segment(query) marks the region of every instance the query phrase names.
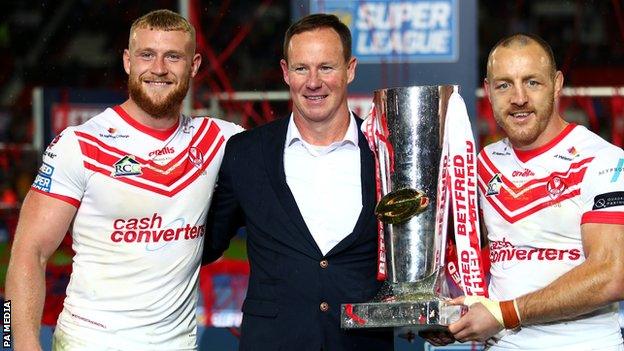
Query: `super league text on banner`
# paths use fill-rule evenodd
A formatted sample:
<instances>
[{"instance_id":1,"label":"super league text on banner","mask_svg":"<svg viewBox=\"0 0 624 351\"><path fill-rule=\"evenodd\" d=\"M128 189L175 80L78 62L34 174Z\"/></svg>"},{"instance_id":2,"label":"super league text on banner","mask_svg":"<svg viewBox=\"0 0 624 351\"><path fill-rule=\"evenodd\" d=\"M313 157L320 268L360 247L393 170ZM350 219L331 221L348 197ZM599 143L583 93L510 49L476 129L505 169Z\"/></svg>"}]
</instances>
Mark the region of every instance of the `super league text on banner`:
<instances>
[{"instance_id":1,"label":"super league text on banner","mask_svg":"<svg viewBox=\"0 0 624 351\"><path fill-rule=\"evenodd\" d=\"M325 12L336 14L351 30L353 38L353 55L357 57L360 63L441 62L452 62L458 60L458 21L459 15L457 0L418 0L404 1L382 0L336 0L322 1L310 0L310 13Z\"/></svg>"}]
</instances>

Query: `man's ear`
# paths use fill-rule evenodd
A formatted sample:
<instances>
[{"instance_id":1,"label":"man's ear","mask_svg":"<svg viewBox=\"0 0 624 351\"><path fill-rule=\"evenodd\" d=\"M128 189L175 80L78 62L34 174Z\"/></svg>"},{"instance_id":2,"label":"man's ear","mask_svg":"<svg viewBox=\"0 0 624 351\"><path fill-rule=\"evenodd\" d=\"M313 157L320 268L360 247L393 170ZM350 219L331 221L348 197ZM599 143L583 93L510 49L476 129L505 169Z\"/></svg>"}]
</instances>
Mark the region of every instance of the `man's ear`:
<instances>
[{"instance_id":1,"label":"man's ear","mask_svg":"<svg viewBox=\"0 0 624 351\"><path fill-rule=\"evenodd\" d=\"M130 73L130 54L129 49L125 49L123 55L123 64L125 72L129 75Z\"/></svg>"},{"instance_id":2,"label":"man's ear","mask_svg":"<svg viewBox=\"0 0 624 351\"><path fill-rule=\"evenodd\" d=\"M561 71L556 71L554 79L554 88L555 98L559 98L561 94L563 87L564 81L564 77Z\"/></svg>"},{"instance_id":3,"label":"man's ear","mask_svg":"<svg viewBox=\"0 0 624 351\"><path fill-rule=\"evenodd\" d=\"M351 57L351 58L348 63L347 67L348 79L348 83L352 82L355 77L355 73L357 64L357 60L355 57Z\"/></svg>"},{"instance_id":4,"label":"man's ear","mask_svg":"<svg viewBox=\"0 0 624 351\"><path fill-rule=\"evenodd\" d=\"M485 94L490 102L491 103L490 93L489 82L487 76L483 81L483 87Z\"/></svg>"},{"instance_id":5,"label":"man's ear","mask_svg":"<svg viewBox=\"0 0 624 351\"><path fill-rule=\"evenodd\" d=\"M198 53L196 53L193 57L191 65L191 78L195 77L200 67L202 60L202 58L200 54Z\"/></svg>"},{"instance_id":6,"label":"man's ear","mask_svg":"<svg viewBox=\"0 0 624 351\"><path fill-rule=\"evenodd\" d=\"M286 60L285 59L281 59L280 62L280 66L282 70L283 76L283 78L286 84L290 86L289 79L289 73L288 64Z\"/></svg>"}]
</instances>

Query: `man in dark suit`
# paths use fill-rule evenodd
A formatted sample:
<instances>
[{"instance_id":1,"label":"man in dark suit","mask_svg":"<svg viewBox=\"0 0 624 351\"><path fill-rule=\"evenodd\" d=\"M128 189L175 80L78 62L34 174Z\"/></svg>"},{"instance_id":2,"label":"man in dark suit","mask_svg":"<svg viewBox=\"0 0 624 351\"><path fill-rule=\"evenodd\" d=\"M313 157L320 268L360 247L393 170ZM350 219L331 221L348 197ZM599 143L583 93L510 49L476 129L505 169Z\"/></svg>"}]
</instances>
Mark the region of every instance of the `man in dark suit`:
<instances>
[{"instance_id":1,"label":"man in dark suit","mask_svg":"<svg viewBox=\"0 0 624 351\"><path fill-rule=\"evenodd\" d=\"M377 246L376 222L373 212L375 204L375 181L373 156L359 128L361 121L349 111L347 104L347 86L355 77L356 60L351 54L351 35L349 29L334 15L315 14L303 18L288 29L284 44L284 58L280 62L285 82L289 85L293 106L292 116L231 137L227 145L210 214L205 245L205 262L217 259L226 248L239 225L246 224L248 253L251 269L247 295L243 307L241 350L285 350L290 351L393 350L392 332L350 331L340 329L340 304L370 301L381 286L376 279Z\"/></svg>"}]
</instances>

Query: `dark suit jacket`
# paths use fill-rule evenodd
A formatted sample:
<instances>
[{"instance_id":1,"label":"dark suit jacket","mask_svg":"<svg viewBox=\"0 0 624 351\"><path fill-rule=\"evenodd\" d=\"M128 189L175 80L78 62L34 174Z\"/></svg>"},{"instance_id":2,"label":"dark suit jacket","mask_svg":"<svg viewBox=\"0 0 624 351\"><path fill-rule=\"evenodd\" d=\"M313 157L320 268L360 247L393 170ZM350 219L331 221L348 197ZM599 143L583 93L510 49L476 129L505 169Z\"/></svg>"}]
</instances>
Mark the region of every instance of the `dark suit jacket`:
<instances>
[{"instance_id":1,"label":"dark suit jacket","mask_svg":"<svg viewBox=\"0 0 624 351\"><path fill-rule=\"evenodd\" d=\"M230 239L242 222L246 225L248 256L251 268L247 295L242 308L243 316L240 350L330 351L351 350L393 350L392 331L345 331L340 328L340 303L366 302L373 298L381 285L376 280L377 245L376 224L374 215L375 195L374 160L365 138L359 132L363 208L353 232L324 256L316 244L306 225L286 182L283 164L283 157L288 117L233 136L227 144L209 216L204 255L204 262L217 259L228 246ZM323 311L320 306L325 301L330 309Z\"/></svg>"}]
</instances>

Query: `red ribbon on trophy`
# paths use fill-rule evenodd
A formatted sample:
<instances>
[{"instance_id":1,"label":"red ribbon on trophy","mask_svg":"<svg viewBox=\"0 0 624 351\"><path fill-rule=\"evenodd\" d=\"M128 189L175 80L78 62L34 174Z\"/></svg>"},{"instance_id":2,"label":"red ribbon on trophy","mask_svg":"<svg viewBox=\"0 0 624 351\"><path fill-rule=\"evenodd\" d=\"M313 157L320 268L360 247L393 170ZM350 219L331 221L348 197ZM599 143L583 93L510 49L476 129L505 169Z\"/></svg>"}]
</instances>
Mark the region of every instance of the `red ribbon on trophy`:
<instances>
[{"instance_id":1,"label":"red ribbon on trophy","mask_svg":"<svg viewBox=\"0 0 624 351\"><path fill-rule=\"evenodd\" d=\"M444 132L444 139L438 179L435 238L435 256L436 264L441 267L445 261L445 247L449 205L452 204L455 239L458 260L457 267L462 289L466 295L474 295L487 296L484 267L481 254L478 211L475 143L464 101L458 93L453 93L450 98ZM383 115L377 117L374 104L370 113L363 124L362 130L375 157L376 171L376 191L379 200L389 187L379 175L379 168L393 170L393 149L386 137L388 133ZM386 279L386 254L382 221L378 220L378 259L377 280Z\"/></svg>"},{"instance_id":2,"label":"red ribbon on trophy","mask_svg":"<svg viewBox=\"0 0 624 351\"><path fill-rule=\"evenodd\" d=\"M380 132L381 124L376 114L374 104L373 102L369 115L364 121L362 127L362 131L365 135L375 159L376 198L379 199L382 197L382 183L379 175L380 163L384 161L380 159L379 147L384 147L392 149L383 133ZM376 278L380 281L385 281L387 272L386 269L386 255L384 234L383 223L377 218L378 248L377 273Z\"/></svg>"},{"instance_id":3,"label":"red ribbon on trophy","mask_svg":"<svg viewBox=\"0 0 624 351\"><path fill-rule=\"evenodd\" d=\"M439 182L446 190L439 194L438 203L444 206L438 206L438 213L439 223L446 220L448 206L452 206L455 245L457 262L450 260L445 260L443 246L446 242L446 224L442 223L438 229L440 248L441 262L448 262L447 272L451 271L455 277L460 279L459 284L465 295L487 296L487 290L483 260L481 251L476 168L476 149L470 122L464 101L458 93L454 92L450 97L444 131L444 141L442 155L440 178Z\"/></svg>"}]
</instances>

